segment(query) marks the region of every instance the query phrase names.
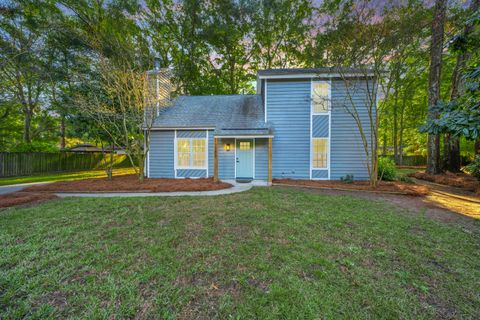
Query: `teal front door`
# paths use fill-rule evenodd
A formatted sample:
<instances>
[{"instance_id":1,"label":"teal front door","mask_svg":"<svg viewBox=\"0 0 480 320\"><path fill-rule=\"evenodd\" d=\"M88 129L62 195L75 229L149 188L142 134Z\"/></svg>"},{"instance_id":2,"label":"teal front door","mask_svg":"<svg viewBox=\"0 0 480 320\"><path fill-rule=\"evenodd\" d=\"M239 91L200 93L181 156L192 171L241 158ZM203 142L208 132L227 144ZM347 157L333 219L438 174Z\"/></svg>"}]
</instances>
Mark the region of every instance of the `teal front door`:
<instances>
[{"instance_id":1,"label":"teal front door","mask_svg":"<svg viewBox=\"0 0 480 320\"><path fill-rule=\"evenodd\" d=\"M254 175L253 174L254 165L253 161L254 161L253 155L254 147L254 143L253 139L236 139L236 179L253 179Z\"/></svg>"}]
</instances>

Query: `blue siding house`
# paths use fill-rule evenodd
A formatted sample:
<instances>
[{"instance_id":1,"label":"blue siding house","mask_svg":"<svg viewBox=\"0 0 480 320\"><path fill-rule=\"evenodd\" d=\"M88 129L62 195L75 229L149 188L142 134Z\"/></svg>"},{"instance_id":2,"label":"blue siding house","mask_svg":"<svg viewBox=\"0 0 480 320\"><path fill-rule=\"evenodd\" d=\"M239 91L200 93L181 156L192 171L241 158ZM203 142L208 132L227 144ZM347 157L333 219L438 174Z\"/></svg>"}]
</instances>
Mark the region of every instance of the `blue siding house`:
<instances>
[{"instance_id":1,"label":"blue siding house","mask_svg":"<svg viewBox=\"0 0 480 320\"><path fill-rule=\"evenodd\" d=\"M153 178L189 178L212 177L222 180L246 180L299 179L337 180L347 175L353 175L356 180L368 180L367 158L363 142L356 122L345 106L353 103L363 124L371 121L368 111L366 92L374 82L373 75L356 69L342 69L341 77L337 68L310 68L306 69L281 69L259 70L257 77L257 95L181 96L176 98L170 106L161 110L153 125L146 165L146 176ZM363 90L347 91L346 83L352 83ZM363 125L367 139L371 141L370 125Z\"/></svg>"}]
</instances>

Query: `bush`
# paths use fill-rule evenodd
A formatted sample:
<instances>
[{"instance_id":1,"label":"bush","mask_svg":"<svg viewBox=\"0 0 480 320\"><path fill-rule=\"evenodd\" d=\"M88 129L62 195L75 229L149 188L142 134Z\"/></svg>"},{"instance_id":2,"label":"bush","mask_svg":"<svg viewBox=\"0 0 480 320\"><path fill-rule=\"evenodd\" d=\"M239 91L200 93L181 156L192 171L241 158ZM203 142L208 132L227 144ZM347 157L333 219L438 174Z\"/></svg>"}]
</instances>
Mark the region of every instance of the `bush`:
<instances>
[{"instance_id":1,"label":"bush","mask_svg":"<svg viewBox=\"0 0 480 320\"><path fill-rule=\"evenodd\" d=\"M14 146L7 151L11 152L58 152L59 148L57 147L52 143L36 141L31 141L33 142L29 143L22 142Z\"/></svg>"},{"instance_id":2,"label":"bush","mask_svg":"<svg viewBox=\"0 0 480 320\"><path fill-rule=\"evenodd\" d=\"M480 181L480 155L476 155L473 161L473 162L466 166L466 168L467 172Z\"/></svg>"},{"instance_id":3,"label":"bush","mask_svg":"<svg viewBox=\"0 0 480 320\"><path fill-rule=\"evenodd\" d=\"M353 174L348 174L344 177L340 177L340 179L342 182L350 184L354 182L354 178Z\"/></svg>"},{"instance_id":4,"label":"bush","mask_svg":"<svg viewBox=\"0 0 480 320\"><path fill-rule=\"evenodd\" d=\"M408 176L402 175L401 174L398 178L399 181L411 184L415 184L414 183L413 179Z\"/></svg>"},{"instance_id":5,"label":"bush","mask_svg":"<svg viewBox=\"0 0 480 320\"><path fill-rule=\"evenodd\" d=\"M382 157L383 158L379 158L378 169L378 173L379 179L387 181L392 181L396 179L397 175L396 168L395 164L393 160L388 158Z\"/></svg>"}]
</instances>

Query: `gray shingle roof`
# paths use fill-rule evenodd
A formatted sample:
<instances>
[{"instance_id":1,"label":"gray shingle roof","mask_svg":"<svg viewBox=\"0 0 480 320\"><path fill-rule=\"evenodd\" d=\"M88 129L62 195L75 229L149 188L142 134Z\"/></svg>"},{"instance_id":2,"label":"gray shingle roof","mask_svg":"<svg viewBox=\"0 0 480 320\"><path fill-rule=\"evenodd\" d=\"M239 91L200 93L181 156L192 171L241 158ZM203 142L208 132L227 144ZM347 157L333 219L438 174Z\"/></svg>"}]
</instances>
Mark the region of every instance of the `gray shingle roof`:
<instances>
[{"instance_id":1,"label":"gray shingle roof","mask_svg":"<svg viewBox=\"0 0 480 320\"><path fill-rule=\"evenodd\" d=\"M255 132L268 132L269 127L264 121L264 113L262 99L260 95L217 95L213 96L180 96L174 100L172 106L162 110L154 123L154 128L215 128L215 134L226 134L228 132L239 135L238 131L244 134L255 134Z\"/></svg>"},{"instance_id":2,"label":"gray shingle roof","mask_svg":"<svg viewBox=\"0 0 480 320\"><path fill-rule=\"evenodd\" d=\"M359 74L372 73L372 70L364 68L365 69L359 68L337 67L324 67L320 68L297 68L275 69L270 69L258 70L258 76L274 76L289 75L312 74L329 74L336 73L349 74L353 74L357 73Z\"/></svg>"}]
</instances>

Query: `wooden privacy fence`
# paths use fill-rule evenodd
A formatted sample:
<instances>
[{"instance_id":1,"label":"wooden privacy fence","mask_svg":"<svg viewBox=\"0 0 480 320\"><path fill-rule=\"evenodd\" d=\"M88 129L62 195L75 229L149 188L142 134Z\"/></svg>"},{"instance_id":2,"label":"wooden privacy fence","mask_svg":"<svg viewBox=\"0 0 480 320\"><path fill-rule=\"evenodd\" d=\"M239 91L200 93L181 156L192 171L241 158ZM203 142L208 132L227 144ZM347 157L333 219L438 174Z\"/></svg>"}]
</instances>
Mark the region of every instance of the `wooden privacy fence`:
<instances>
[{"instance_id":1,"label":"wooden privacy fence","mask_svg":"<svg viewBox=\"0 0 480 320\"><path fill-rule=\"evenodd\" d=\"M404 155L402 159L402 161L401 165L406 166L425 166L427 162L427 160L426 156L420 155ZM394 156L393 155L389 155L388 157L393 160L395 160Z\"/></svg>"},{"instance_id":2,"label":"wooden privacy fence","mask_svg":"<svg viewBox=\"0 0 480 320\"><path fill-rule=\"evenodd\" d=\"M109 161L110 154L103 155L102 153L77 153L69 152L47 153L31 152L33 153L13 152L0 152L0 177L6 177L27 175L45 173L50 173L101 169L104 167L103 158L105 156L107 161ZM129 167L130 163L126 155L114 155L114 167Z\"/></svg>"},{"instance_id":3,"label":"wooden privacy fence","mask_svg":"<svg viewBox=\"0 0 480 320\"><path fill-rule=\"evenodd\" d=\"M426 166L427 162L427 157L422 155L405 155L404 154L401 165L400 163L397 164L404 166ZM461 164L462 166L470 163L473 160L468 156L462 156L461 159ZM393 160L395 160L394 156L392 155L388 155L387 157Z\"/></svg>"}]
</instances>

